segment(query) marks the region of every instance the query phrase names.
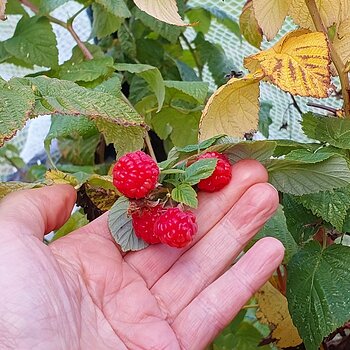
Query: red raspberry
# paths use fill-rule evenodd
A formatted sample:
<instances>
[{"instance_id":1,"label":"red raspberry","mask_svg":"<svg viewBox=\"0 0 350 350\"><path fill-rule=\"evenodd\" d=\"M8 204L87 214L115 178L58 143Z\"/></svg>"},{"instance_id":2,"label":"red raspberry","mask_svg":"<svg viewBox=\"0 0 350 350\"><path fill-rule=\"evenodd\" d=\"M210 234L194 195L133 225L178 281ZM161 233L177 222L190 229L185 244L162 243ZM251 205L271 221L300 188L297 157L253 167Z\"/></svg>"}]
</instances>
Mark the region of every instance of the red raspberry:
<instances>
[{"instance_id":1,"label":"red raspberry","mask_svg":"<svg viewBox=\"0 0 350 350\"><path fill-rule=\"evenodd\" d=\"M194 235L197 231L198 227L196 223L196 219L194 214L190 211L183 211L178 208L170 208L156 220L154 229L155 235L157 235L162 243L166 244L173 247L181 248L189 245L192 241Z\"/></svg>"},{"instance_id":2,"label":"red raspberry","mask_svg":"<svg viewBox=\"0 0 350 350\"><path fill-rule=\"evenodd\" d=\"M159 168L156 162L148 155L141 151L138 151L126 154L118 160L113 169L113 184L125 197L138 199L143 198L156 187L159 174Z\"/></svg>"},{"instance_id":3,"label":"red raspberry","mask_svg":"<svg viewBox=\"0 0 350 350\"><path fill-rule=\"evenodd\" d=\"M155 244L160 242L159 238L154 233L154 226L156 221L161 215L164 211L162 207L158 205L154 207L148 208L143 208L137 211L132 214L132 222L133 226L136 236L142 239L146 242L150 244Z\"/></svg>"},{"instance_id":4,"label":"red raspberry","mask_svg":"<svg viewBox=\"0 0 350 350\"><path fill-rule=\"evenodd\" d=\"M209 177L200 181L198 184L198 189L208 192L213 192L218 191L224 187L230 182L232 175L231 166L228 158L224 155L217 152L208 152L201 155L197 159L214 158L218 159L216 167L212 175Z\"/></svg>"}]
</instances>

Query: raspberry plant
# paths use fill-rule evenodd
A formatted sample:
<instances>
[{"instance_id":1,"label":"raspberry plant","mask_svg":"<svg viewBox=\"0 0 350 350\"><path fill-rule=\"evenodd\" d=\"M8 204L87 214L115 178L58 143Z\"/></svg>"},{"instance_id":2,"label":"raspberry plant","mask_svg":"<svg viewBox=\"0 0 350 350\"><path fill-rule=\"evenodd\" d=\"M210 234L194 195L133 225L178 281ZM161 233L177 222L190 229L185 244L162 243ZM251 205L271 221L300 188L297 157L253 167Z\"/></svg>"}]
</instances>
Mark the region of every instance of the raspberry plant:
<instances>
[{"instance_id":1,"label":"raspberry plant","mask_svg":"<svg viewBox=\"0 0 350 350\"><path fill-rule=\"evenodd\" d=\"M126 250L141 249L154 242L152 227L170 209L173 218L181 214L186 221L187 233L172 240L170 224L161 225L159 240L189 243L196 228L188 209L198 206L196 190L206 190L205 183L228 158L231 164L250 157L262 162L269 172L269 180L280 192L281 204L275 216L268 222L255 239L271 235L281 240L286 249L285 259L276 274L210 347L214 349L256 348L261 341L267 348L318 349L348 348L350 339L344 335L349 328L350 250L348 246L350 229L349 150L350 85L348 75L350 67L350 8L348 0L247 0L237 24L228 13L220 11L220 1L216 8L192 6L191 1L179 0L120 0L80 0L82 8L90 10L95 44L82 41L74 30L74 22L80 11L65 22L53 16L52 11L67 0L0 0L0 19L5 20L6 16L19 15L20 19L12 37L0 43L0 61L26 67L43 67L29 76L0 81L0 159L20 170L20 182L0 183L0 198L11 191L59 183L70 183L78 189L78 204L85 210L74 213L68 223L55 235L56 239L85 223L110 209L110 226L119 228L114 232L118 243ZM311 140L307 143L284 140L246 141L258 128L268 139L270 119L267 112L272 106L261 99L259 86L263 80L295 96L323 98L335 93L344 104L339 110L321 104L320 115L298 108L304 133ZM113 185L112 170L116 160L141 148L158 161L159 177L142 193L131 200L121 195L128 193ZM10 140L30 118L51 114L51 127L44 144L48 154L48 164L27 167ZM260 51L242 61L242 67L235 67L220 45L205 39L212 20L221 23L243 40L243 45L254 45ZM59 64L53 24L65 28L76 42L70 60ZM273 40L287 15L299 26L274 44L266 44L267 50L260 50L263 40ZM202 76L206 66L219 89L210 92ZM54 139L58 141L59 159L51 156L50 147ZM270 326L268 331L250 322L252 317ZM188 24L195 22L193 41L186 31ZM202 154L224 154L224 159L210 159ZM333 76L337 76L341 89L336 91ZM279 305L278 313L273 305Z\"/></svg>"}]
</instances>

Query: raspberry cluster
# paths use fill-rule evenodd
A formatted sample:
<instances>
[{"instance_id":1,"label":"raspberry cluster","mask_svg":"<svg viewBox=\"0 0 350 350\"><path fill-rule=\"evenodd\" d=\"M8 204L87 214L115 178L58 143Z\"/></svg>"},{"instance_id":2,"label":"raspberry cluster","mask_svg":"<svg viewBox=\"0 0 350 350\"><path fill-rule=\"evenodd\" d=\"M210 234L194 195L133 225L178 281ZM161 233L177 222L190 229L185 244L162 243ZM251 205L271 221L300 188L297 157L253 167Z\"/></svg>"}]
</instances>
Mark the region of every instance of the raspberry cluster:
<instances>
[{"instance_id":1,"label":"raspberry cluster","mask_svg":"<svg viewBox=\"0 0 350 350\"><path fill-rule=\"evenodd\" d=\"M157 188L162 186L158 182L160 170L156 162L148 155L141 151L137 151L125 155L118 160L113 169L113 182L118 191L130 199L133 204L133 208L130 212L135 235L150 244L162 243L172 247L181 248L185 247L191 243L198 229L194 213L189 210L185 210L181 204L174 204L167 196L164 200L157 198ZM197 186L199 190L203 191L212 192L218 191L228 184L231 179L231 167L229 161L225 155L215 152L207 152L197 157L197 159L216 158L217 162L216 166L212 175L207 178L200 180Z\"/></svg>"}]
</instances>

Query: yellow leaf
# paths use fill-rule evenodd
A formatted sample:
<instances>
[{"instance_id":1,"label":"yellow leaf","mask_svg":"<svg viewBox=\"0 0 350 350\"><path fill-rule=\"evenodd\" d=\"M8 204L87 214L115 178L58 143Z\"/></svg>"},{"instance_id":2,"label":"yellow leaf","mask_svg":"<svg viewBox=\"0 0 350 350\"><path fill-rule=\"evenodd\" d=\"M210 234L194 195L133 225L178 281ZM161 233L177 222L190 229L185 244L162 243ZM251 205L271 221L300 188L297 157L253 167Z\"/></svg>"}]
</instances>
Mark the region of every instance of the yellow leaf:
<instances>
[{"instance_id":1,"label":"yellow leaf","mask_svg":"<svg viewBox=\"0 0 350 350\"><path fill-rule=\"evenodd\" d=\"M0 199L4 198L4 197L13 192L26 189L39 188L45 186L45 184L43 183L31 183L19 182L15 182L9 181L11 182L0 182Z\"/></svg>"},{"instance_id":2,"label":"yellow leaf","mask_svg":"<svg viewBox=\"0 0 350 350\"><path fill-rule=\"evenodd\" d=\"M295 347L303 342L300 337L297 330L293 324L288 309L288 305L286 297L282 294L268 282L258 291L255 297L259 306L259 308L256 314L261 323L269 325L272 330L272 338L276 340L276 345L280 348Z\"/></svg>"},{"instance_id":3,"label":"yellow leaf","mask_svg":"<svg viewBox=\"0 0 350 350\"><path fill-rule=\"evenodd\" d=\"M141 10L154 17L161 21L171 24L179 26L187 26L190 24L185 23L181 18L178 11L176 0L134 0L135 5Z\"/></svg>"},{"instance_id":4,"label":"yellow leaf","mask_svg":"<svg viewBox=\"0 0 350 350\"><path fill-rule=\"evenodd\" d=\"M242 34L247 41L252 45L260 49L261 41L262 43L263 34L261 28L260 28L255 16L252 0L249 0L245 5L242 10L242 12L239 18L239 23Z\"/></svg>"},{"instance_id":5,"label":"yellow leaf","mask_svg":"<svg viewBox=\"0 0 350 350\"><path fill-rule=\"evenodd\" d=\"M53 184L69 184L73 186L77 186L78 185L78 181L77 180L73 175L64 173L64 172L57 170L51 169L46 172L45 177L47 180L51 180Z\"/></svg>"},{"instance_id":6,"label":"yellow leaf","mask_svg":"<svg viewBox=\"0 0 350 350\"><path fill-rule=\"evenodd\" d=\"M243 137L244 133L257 129L258 121L259 101L258 103L259 93L259 81L264 77L261 71L254 74L250 74L240 79L233 78L226 84L220 87L210 98L202 114L199 127L200 131L200 139L204 140L219 134L226 134L235 137Z\"/></svg>"},{"instance_id":7,"label":"yellow leaf","mask_svg":"<svg viewBox=\"0 0 350 350\"><path fill-rule=\"evenodd\" d=\"M312 33L307 30L297 30L286 34L276 45L269 49L248 57L244 60L244 64L250 71L254 71L260 67L268 80L282 89L295 95L308 96L319 98L327 97L330 84L330 74L329 65L330 61L327 43L324 34L317 32Z\"/></svg>"},{"instance_id":8,"label":"yellow leaf","mask_svg":"<svg viewBox=\"0 0 350 350\"><path fill-rule=\"evenodd\" d=\"M350 1L348 0L340 0L340 7L339 22L343 21L349 18L350 16Z\"/></svg>"},{"instance_id":9,"label":"yellow leaf","mask_svg":"<svg viewBox=\"0 0 350 350\"><path fill-rule=\"evenodd\" d=\"M327 28L338 22L339 17L341 8L340 1L344 1L344 5L347 0L315 0L317 6L319 10L322 20L324 24ZM315 30L315 27L305 2L305 0L291 0L291 1L288 13L293 19L296 24L303 28Z\"/></svg>"},{"instance_id":10,"label":"yellow leaf","mask_svg":"<svg viewBox=\"0 0 350 350\"><path fill-rule=\"evenodd\" d=\"M288 12L290 1L288 0L253 0L254 12L258 23L266 37L269 40L273 39L276 35L280 29L283 23Z\"/></svg>"},{"instance_id":11,"label":"yellow leaf","mask_svg":"<svg viewBox=\"0 0 350 350\"><path fill-rule=\"evenodd\" d=\"M344 64L346 64L346 62L350 60L350 18L349 18L344 21L340 23L339 27L334 39L333 43L334 47L340 56Z\"/></svg>"}]
</instances>

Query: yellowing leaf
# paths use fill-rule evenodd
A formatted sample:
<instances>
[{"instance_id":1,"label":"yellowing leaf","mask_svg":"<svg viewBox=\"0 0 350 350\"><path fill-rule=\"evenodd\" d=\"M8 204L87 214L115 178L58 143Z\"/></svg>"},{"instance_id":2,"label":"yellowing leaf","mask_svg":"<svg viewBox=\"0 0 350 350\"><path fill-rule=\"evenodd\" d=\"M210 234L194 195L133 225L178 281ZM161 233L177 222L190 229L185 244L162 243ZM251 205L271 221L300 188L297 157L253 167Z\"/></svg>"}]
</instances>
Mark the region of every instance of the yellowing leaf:
<instances>
[{"instance_id":1,"label":"yellowing leaf","mask_svg":"<svg viewBox=\"0 0 350 350\"><path fill-rule=\"evenodd\" d=\"M340 56L345 65L347 63L346 62L350 60L350 18L349 18L344 21L340 23L337 33L335 36L333 43L334 47Z\"/></svg>"},{"instance_id":2,"label":"yellowing leaf","mask_svg":"<svg viewBox=\"0 0 350 350\"><path fill-rule=\"evenodd\" d=\"M171 24L179 26L189 26L181 18L178 11L176 0L134 0L135 5L141 10L154 17L161 21Z\"/></svg>"},{"instance_id":3,"label":"yellowing leaf","mask_svg":"<svg viewBox=\"0 0 350 350\"><path fill-rule=\"evenodd\" d=\"M10 181L8 182L0 182L0 200L9 194L16 191L27 189L37 188L45 186L45 184L43 183L32 183L18 182L14 182Z\"/></svg>"},{"instance_id":4,"label":"yellowing leaf","mask_svg":"<svg viewBox=\"0 0 350 350\"><path fill-rule=\"evenodd\" d=\"M263 77L261 71L254 74L250 74L243 78L239 79L234 78L228 81L228 83L220 87L210 98L202 114L199 127L200 133L200 139L204 140L220 134L226 134L235 137L243 137L244 133L257 129L258 123L258 117L259 105L258 101L259 95L259 82Z\"/></svg>"},{"instance_id":5,"label":"yellowing leaf","mask_svg":"<svg viewBox=\"0 0 350 350\"><path fill-rule=\"evenodd\" d=\"M250 71L254 71L260 66L267 79L282 89L295 95L316 97L317 98L328 97L328 89L330 86L329 53L326 39L323 33L315 32L312 33L307 30L297 30L287 34L273 47L267 50L248 57L244 60L244 64Z\"/></svg>"},{"instance_id":6,"label":"yellowing leaf","mask_svg":"<svg viewBox=\"0 0 350 350\"><path fill-rule=\"evenodd\" d=\"M259 308L256 314L261 323L269 325L272 330L272 339L276 339L276 345L280 348L295 347L303 342L302 341L297 330L293 324L288 309L288 305L286 297L279 292L269 281L256 293L256 298Z\"/></svg>"},{"instance_id":7,"label":"yellowing leaf","mask_svg":"<svg viewBox=\"0 0 350 350\"><path fill-rule=\"evenodd\" d=\"M6 18L5 12L7 0L0 0L0 20L5 20Z\"/></svg>"},{"instance_id":8,"label":"yellowing leaf","mask_svg":"<svg viewBox=\"0 0 350 350\"><path fill-rule=\"evenodd\" d=\"M58 170L56 170L50 169L52 170L48 170L45 175L46 180L51 180L53 184L69 184L73 186L77 186L78 185L78 181L77 180L74 176L70 175Z\"/></svg>"},{"instance_id":9,"label":"yellowing leaf","mask_svg":"<svg viewBox=\"0 0 350 350\"><path fill-rule=\"evenodd\" d=\"M327 28L338 22L341 7L340 5L340 1L344 1L344 5L347 0L316 0L316 4L319 10L322 20L324 24ZM303 28L314 30L316 29L314 25L310 14L306 5L305 0L291 0L291 1L288 13L293 19L296 24Z\"/></svg>"},{"instance_id":10,"label":"yellowing leaf","mask_svg":"<svg viewBox=\"0 0 350 350\"><path fill-rule=\"evenodd\" d=\"M273 39L276 35L280 29L283 23L288 12L290 1L288 0L253 0L254 13L258 23L266 37L269 40Z\"/></svg>"},{"instance_id":11,"label":"yellowing leaf","mask_svg":"<svg viewBox=\"0 0 350 350\"><path fill-rule=\"evenodd\" d=\"M345 20L350 17L350 4L349 0L340 0L340 7L339 22Z\"/></svg>"},{"instance_id":12,"label":"yellowing leaf","mask_svg":"<svg viewBox=\"0 0 350 350\"><path fill-rule=\"evenodd\" d=\"M242 12L239 19L239 24L242 34L247 41L252 45L260 49L261 41L262 43L263 34L261 28L260 28L255 16L252 0L248 0L244 7L243 6Z\"/></svg>"}]
</instances>

